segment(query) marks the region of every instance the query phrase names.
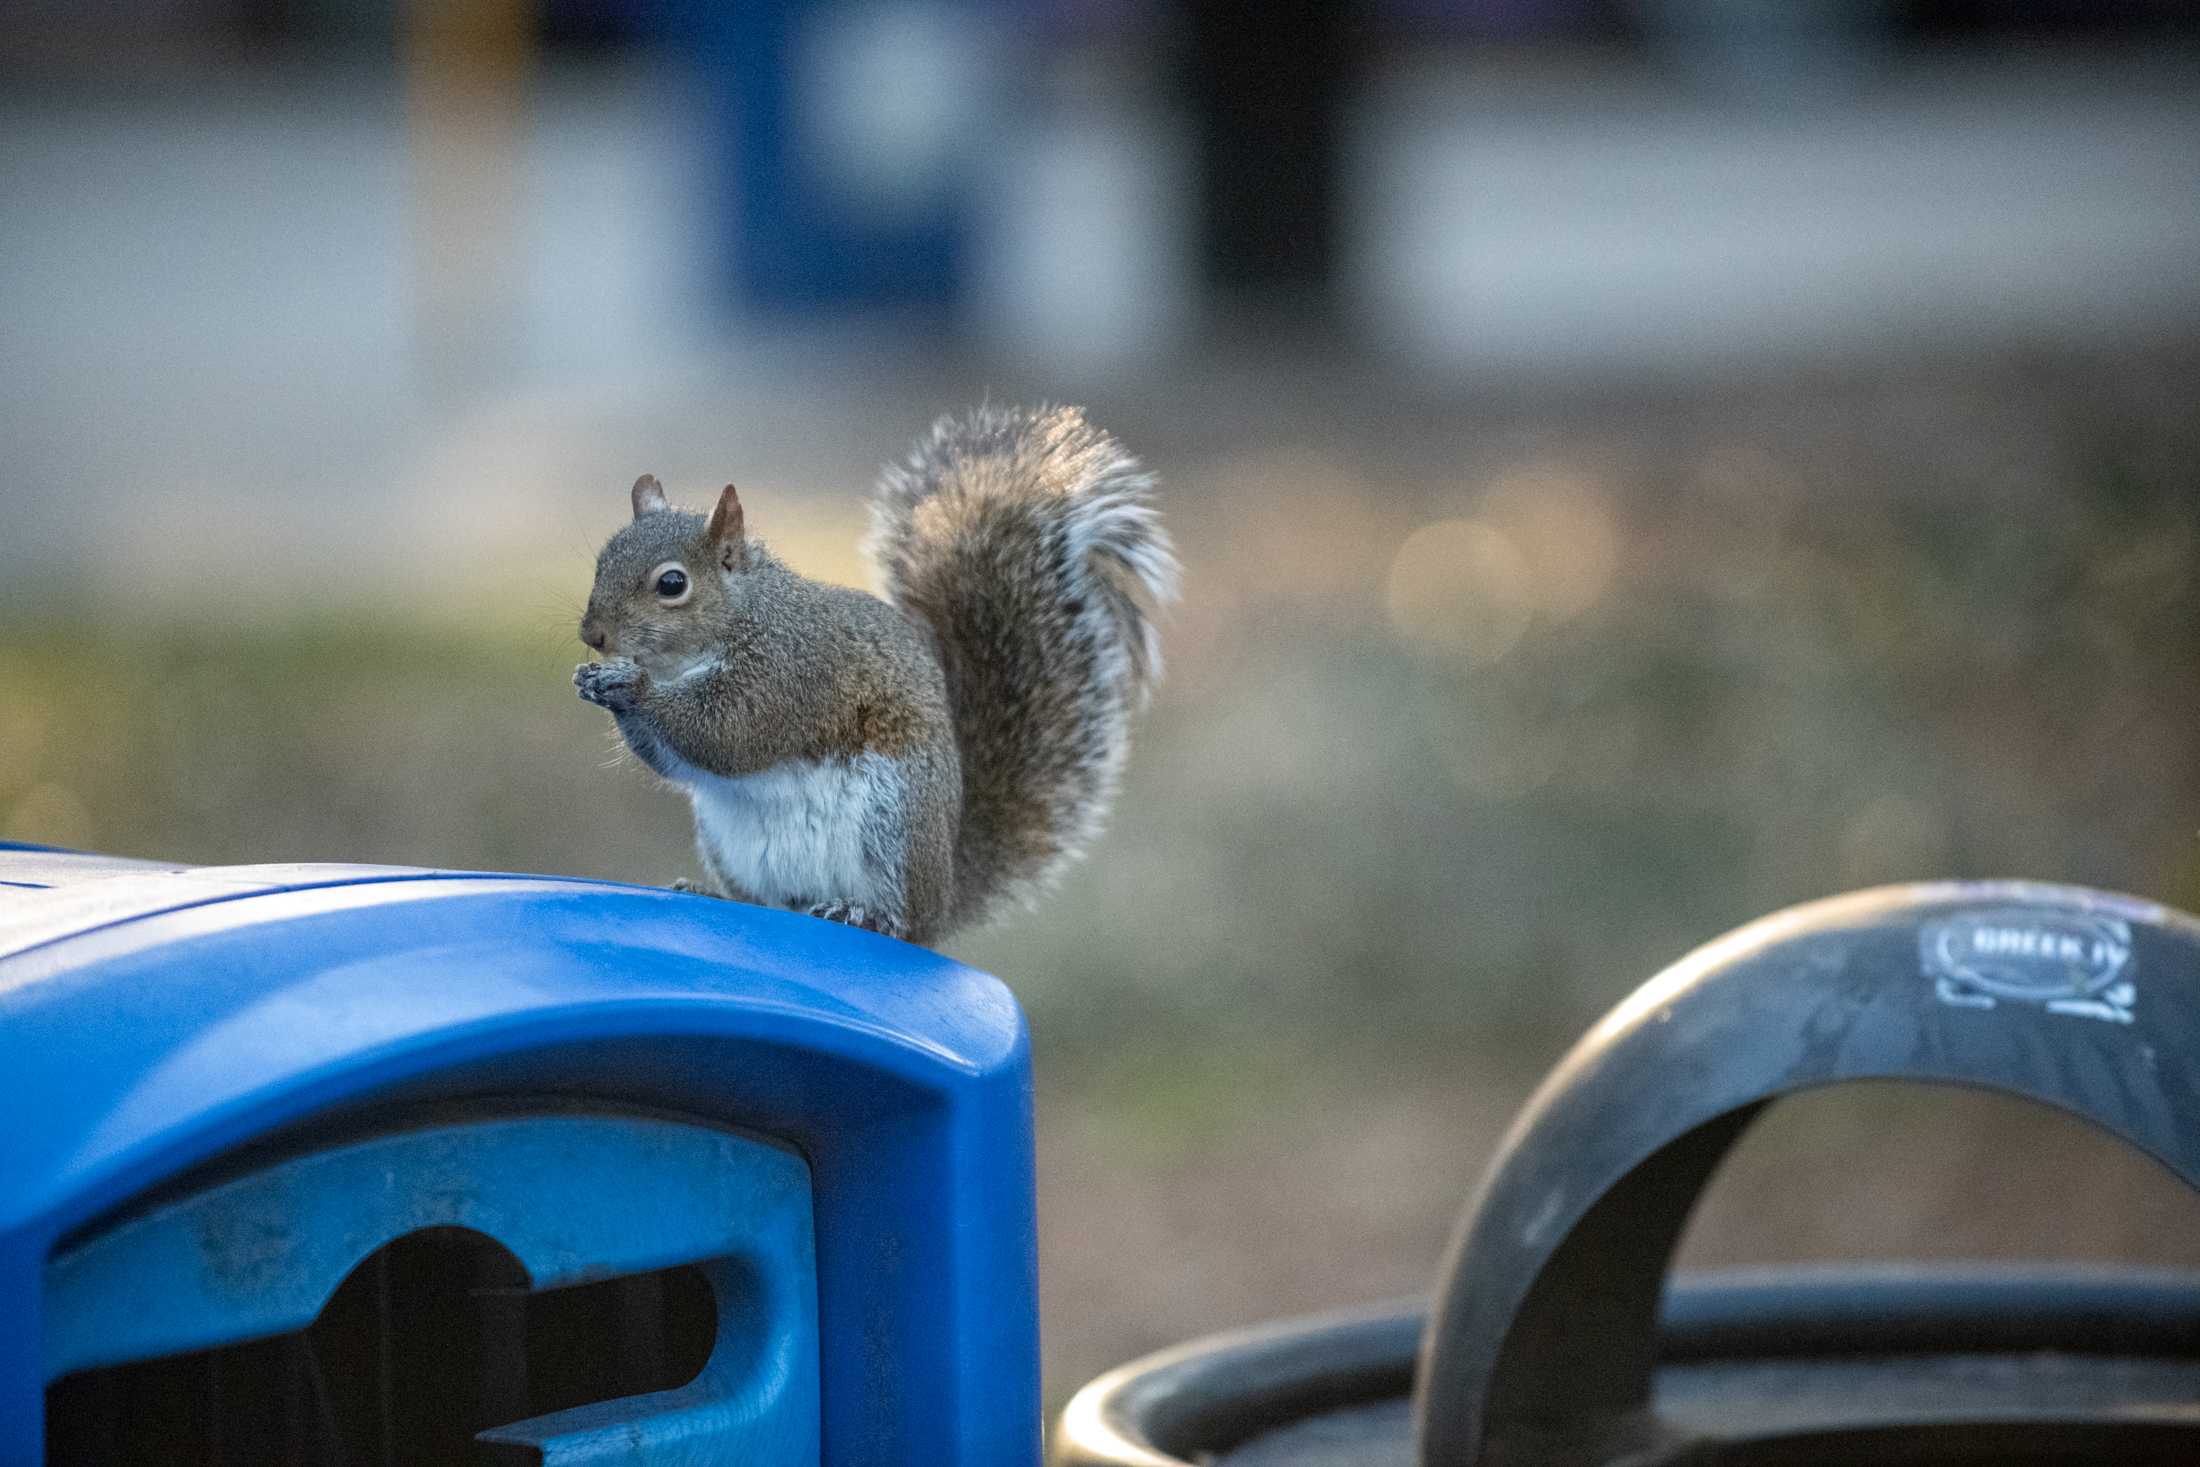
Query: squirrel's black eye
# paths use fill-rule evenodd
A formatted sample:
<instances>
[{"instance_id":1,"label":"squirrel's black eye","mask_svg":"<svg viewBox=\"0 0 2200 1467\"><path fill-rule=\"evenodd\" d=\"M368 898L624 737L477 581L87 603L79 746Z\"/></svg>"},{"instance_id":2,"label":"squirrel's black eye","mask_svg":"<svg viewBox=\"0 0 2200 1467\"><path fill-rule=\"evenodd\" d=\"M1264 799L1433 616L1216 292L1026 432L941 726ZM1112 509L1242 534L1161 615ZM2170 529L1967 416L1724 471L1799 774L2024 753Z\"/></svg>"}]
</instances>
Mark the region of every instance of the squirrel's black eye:
<instances>
[{"instance_id":1,"label":"squirrel's black eye","mask_svg":"<svg viewBox=\"0 0 2200 1467\"><path fill-rule=\"evenodd\" d=\"M646 582L662 604L668 607L681 605L689 599L693 589L691 579L683 566L674 560L661 563L652 570Z\"/></svg>"}]
</instances>

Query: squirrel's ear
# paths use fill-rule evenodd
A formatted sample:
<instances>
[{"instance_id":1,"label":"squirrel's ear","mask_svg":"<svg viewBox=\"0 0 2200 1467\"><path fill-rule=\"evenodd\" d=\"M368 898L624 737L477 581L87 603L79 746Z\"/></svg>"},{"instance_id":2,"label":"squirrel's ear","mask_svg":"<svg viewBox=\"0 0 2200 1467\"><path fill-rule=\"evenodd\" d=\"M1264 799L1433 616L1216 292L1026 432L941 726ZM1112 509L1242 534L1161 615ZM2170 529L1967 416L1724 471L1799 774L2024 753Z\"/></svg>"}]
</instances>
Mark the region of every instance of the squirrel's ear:
<instances>
[{"instance_id":1,"label":"squirrel's ear","mask_svg":"<svg viewBox=\"0 0 2200 1467\"><path fill-rule=\"evenodd\" d=\"M730 483L725 486L708 522L707 534L711 542L718 547L720 563L728 570L736 569L744 555L744 516L735 485Z\"/></svg>"},{"instance_id":2,"label":"squirrel's ear","mask_svg":"<svg viewBox=\"0 0 2200 1467\"><path fill-rule=\"evenodd\" d=\"M663 488L655 476L645 474L636 480L630 493L634 517L638 518L647 513L664 510L669 507Z\"/></svg>"}]
</instances>

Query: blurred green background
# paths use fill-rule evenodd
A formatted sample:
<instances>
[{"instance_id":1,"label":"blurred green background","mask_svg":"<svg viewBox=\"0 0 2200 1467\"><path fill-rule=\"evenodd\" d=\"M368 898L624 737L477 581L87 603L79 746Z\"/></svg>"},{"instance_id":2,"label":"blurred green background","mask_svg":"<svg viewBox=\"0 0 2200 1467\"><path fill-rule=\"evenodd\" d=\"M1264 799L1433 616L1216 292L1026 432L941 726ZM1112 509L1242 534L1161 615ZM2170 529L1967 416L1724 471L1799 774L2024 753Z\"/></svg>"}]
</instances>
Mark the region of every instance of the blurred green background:
<instances>
[{"instance_id":1,"label":"blurred green background","mask_svg":"<svg viewBox=\"0 0 2200 1467\"><path fill-rule=\"evenodd\" d=\"M1667 274L1538 287L1608 291L1615 317L1474 316L1441 232L1366 246L1318 301L1204 291L1196 258L1095 284L1057 234L1059 200L1002 184L981 277L1056 283L947 310L744 311L715 281L679 111L696 78L647 47L552 46L514 27L336 45L312 27L209 51L210 25L89 70L66 27L23 40L0 111L12 346L0 382L13 467L0 494L0 836L199 862L334 860L569 872L656 883L694 873L684 804L630 764L568 683L592 555L643 470L692 503L737 478L755 529L812 574L854 582L868 476L940 411L988 397L1077 399L1156 468L1189 587L1108 838L1044 909L952 945L1014 986L1033 1021L1038 1070L1049 1397L1134 1353L1212 1329L1423 1288L1479 1168L1532 1083L1596 1015L1688 948L1780 905L1883 881L2000 874L2091 883L2200 909L2200 331L2193 226L2147 212L2200 182L2185 54L2102 37L1925 51L1817 108L1800 132L1832 178L1958 113L1952 231L1897 209L1866 166L1850 253L1828 265L1747 176L1688 181L1694 121L1794 133L1794 117L1573 35L1498 53L1520 90L1492 144L1524 167L1579 118L1577 82L1623 100L1582 154L1666 126L1671 186L1704 190L1695 218L1756 197L1740 240L1679 233ZM1862 1093L1797 1102L1745 1146L1690 1239L1691 1261L1992 1253L2200 1260L2189 1197L2064 1121L1970 1098ZM1398 155L1467 146L1396 99L1452 96L1486 54L1454 35L1362 78L1391 129L1359 155L1359 199L1380 197ZM1045 51L1062 82L1030 115L1147 138L1131 41L1104 34ZM1190 301L1107 351L1049 350L1060 291ZM2051 168L1985 177L1976 151L2119 108L2066 199ZM1733 308L1710 340L1692 332L1738 258L1785 314ZM1381 323L1462 309L1447 357ZM1953 302L1899 284L1910 259L1982 285ZM1640 217L1587 189L1623 257ZM1159 215L1095 197L1134 244ZM1125 168L1151 194L1166 146ZM2058 79L2014 105L2009 76Z\"/></svg>"}]
</instances>

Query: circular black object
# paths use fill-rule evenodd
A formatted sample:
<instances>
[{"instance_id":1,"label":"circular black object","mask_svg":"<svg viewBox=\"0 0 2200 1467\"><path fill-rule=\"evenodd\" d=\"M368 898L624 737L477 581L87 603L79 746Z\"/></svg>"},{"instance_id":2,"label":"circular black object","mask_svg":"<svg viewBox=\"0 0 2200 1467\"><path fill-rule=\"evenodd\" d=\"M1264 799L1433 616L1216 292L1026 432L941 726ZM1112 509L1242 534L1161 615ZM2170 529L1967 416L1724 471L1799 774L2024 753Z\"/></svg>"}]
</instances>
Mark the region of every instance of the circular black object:
<instances>
[{"instance_id":1,"label":"circular black object","mask_svg":"<svg viewBox=\"0 0 2200 1467\"><path fill-rule=\"evenodd\" d=\"M1868 892L1781 912L1700 950L1646 985L1591 1031L1539 1090L1501 1147L1455 1241L1428 1316L1396 1311L1257 1333L1175 1351L1098 1381L1074 1401L1054 1445L1058 1467L1164 1467L1195 1460L1249 1467L1709 1467L1713 1464L2200 1462L2200 1276L2109 1270L1793 1271L1667 1286L1669 1256L1709 1175L1764 1104L1786 1093L1854 1080L1889 1079L1970 1085L2051 1105L2092 1122L2200 1187L2200 922L2147 903L2072 887L1998 883L1925 885Z\"/></svg>"},{"instance_id":2,"label":"circular black object","mask_svg":"<svg viewBox=\"0 0 2200 1467\"><path fill-rule=\"evenodd\" d=\"M688 578L685 572L678 569L668 569L661 573L656 580L655 587L656 594L667 599L676 598L684 593L688 586Z\"/></svg>"},{"instance_id":3,"label":"circular black object","mask_svg":"<svg viewBox=\"0 0 2200 1467\"><path fill-rule=\"evenodd\" d=\"M2090 1461L2190 1464L2200 1449L2200 1434L2187 1420L2200 1396L2200 1273L2027 1265L1959 1268L1841 1267L1747 1271L1680 1278L1666 1294L1656 1350L1659 1399L1676 1418L1734 1438L1715 1450L1576 1458L1585 1465L1623 1461L1985 1464ZM1397 1304L1204 1339L1121 1367L1079 1392L1052 1442L1056 1467L1414 1467L1412 1379L1428 1312L1422 1304Z\"/></svg>"}]
</instances>

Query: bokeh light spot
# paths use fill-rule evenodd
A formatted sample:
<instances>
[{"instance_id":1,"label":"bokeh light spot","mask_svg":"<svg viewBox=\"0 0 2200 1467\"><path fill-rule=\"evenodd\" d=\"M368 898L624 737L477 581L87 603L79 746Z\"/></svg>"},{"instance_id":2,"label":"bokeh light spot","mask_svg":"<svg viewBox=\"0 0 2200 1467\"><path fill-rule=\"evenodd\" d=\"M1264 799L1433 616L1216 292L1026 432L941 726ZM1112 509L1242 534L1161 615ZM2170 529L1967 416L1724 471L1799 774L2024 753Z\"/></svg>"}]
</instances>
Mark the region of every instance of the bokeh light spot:
<instances>
[{"instance_id":1,"label":"bokeh light spot","mask_svg":"<svg viewBox=\"0 0 2200 1467\"><path fill-rule=\"evenodd\" d=\"M1592 608L1609 588L1619 560L1619 535L1606 491L1585 476L1553 468L1536 467L1508 475L1493 486L1482 513L1516 545L1531 569L1535 607L1554 620L1567 621Z\"/></svg>"},{"instance_id":2,"label":"bokeh light spot","mask_svg":"<svg viewBox=\"0 0 2200 1467\"><path fill-rule=\"evenodd\" d=\"M1487 521L1461 518L1426 525L1410 533L1393 558L1388 585L1388 607L1393 624L1401 638L1422 649L1485 664L1502 659L1526 633L1537 599L1533 569L1517 545L1500 529Z\"/></svg>"}]
</instances>

